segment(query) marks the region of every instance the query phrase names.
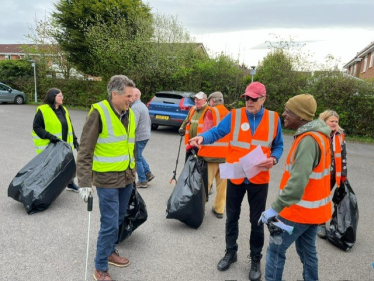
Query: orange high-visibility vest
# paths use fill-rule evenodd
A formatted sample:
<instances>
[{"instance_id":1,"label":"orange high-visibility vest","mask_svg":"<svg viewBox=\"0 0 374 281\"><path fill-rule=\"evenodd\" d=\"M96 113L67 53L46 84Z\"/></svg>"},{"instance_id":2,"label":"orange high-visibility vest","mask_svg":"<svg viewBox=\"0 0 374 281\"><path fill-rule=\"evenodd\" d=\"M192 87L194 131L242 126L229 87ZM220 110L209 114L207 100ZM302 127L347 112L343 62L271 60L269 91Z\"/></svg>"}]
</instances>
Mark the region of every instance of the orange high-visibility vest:
<instances>
[{"instance_id":1,"label":"orange high-visibility vest","mask_svg":"<svg viewBox=\"0 0 374 281\"><path fill-rule=\"evenodd\" d=\"M340 134L336 134L334 135L333 144L333 149L335 165L335 174L336 184L339 188L340 186L340 182L342 170L342 166L341 149L342 144L344 140L344 135Z\"/></svg>"},{"instance_id":2,"label":"orange high-visibility vest","mask_svg":"<svg viewBox=\"0 0 374 281\"><path fill-rule=\"evenodd\" d=\"M279 117L277 113L273 111L265 110L261 121L253 136L252 135L246 112L246 108L244 107L239 109L235 109L231 111L231 130L229 136L229 146L228 146L226 162L232 164L238 162L240 158L244 156L254 149L259 145L268 158L270 156L272 143L276 136L278 125ZM268 170L260 172L260 173L248 180L252 183L257 184L262 184L269 183L270 179L270 172ZM230 179L231 182L237 185L241 184L244 180L244 178L238 179Z\"/></svg>"},{"instance_id":3,"label":"orange high-visibility vest","mask_svg":"<svg viewBox=\"0 0 374 281\"><path fill-rule=\"evenodd\" d=\"M290 177L291 168L294 163L294 155L301 140L306 136L312 136L316 141L321 151L321 154L319 164L314 168L309 177L309 180L304 190L304 194L299 202L283 209L279 215L288 220L293 222L307 224L319 224L324 223L331 219L331 206L330 173L331 158L330 155L330 141L328 137L318 132L306 132L296 138L291 148L286 161L285 170L280 185L280 193L284 189Z\"/></svg>"},{"instance_id":4,"label":"orange high-visibility vest","mask_svg":"<svg viewBox=\"0 0 374 281\"><path fill-rule=\"evenodd\" d=\"M193 116L196 110L196 106L195 106L191 108L189 113L188 116L188 122L185 128L185 135L184 142L185 140L185 145L188 145L190 138L191 138L190 133L190 127L192 123L196 123L198 124L197 129L197 135L201 134L202 132L203 125L203 121L205 114L208 109L212 110L213 109L209 106L206 106L203 110L200 116L199 120L192 119Z\"/></svg>"},{"instance_id":5,"label":"orange high-visibility vest","mask_svg":"<svg viewBox=\"0 0 374 281\"><path fill-rule=\"evenodd\" d=\"M217 158L226 158L228 143L229 138L227 134L226 136L218 140L212 144L205 144L201 146L198 152L198 156L202 157ZM211 108L212 110L214 126L217 126L221 121L229 112L223 104L220 104L216 106Z\"/></svg>"}]
</instances>

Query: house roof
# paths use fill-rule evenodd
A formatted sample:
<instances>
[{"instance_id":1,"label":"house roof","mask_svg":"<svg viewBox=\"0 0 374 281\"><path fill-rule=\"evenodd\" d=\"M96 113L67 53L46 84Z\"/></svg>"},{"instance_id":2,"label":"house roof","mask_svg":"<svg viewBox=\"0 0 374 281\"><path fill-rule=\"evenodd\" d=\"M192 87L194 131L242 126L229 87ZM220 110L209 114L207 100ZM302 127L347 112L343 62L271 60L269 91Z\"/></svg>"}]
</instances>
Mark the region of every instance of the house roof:
<instances>
[{"instance_id":1,"label":"house roof","mask_svg":"<svg viewBox=\"0 0 374 281\"><path fill-rule=\"evenodd\" d=\"M363 49L361 51L357 52L356 56L343 66L344 69L346 69L350 66L357 62L361 61L367 54L374 51L374 41L373 41Z\"/></svg>"},{"instance_id":2,"label":"house roof","mask_svg":"<svg viewBox=\"0 0 374 281\"><path fill-rule=\"evenodd\" d=\"M24 54L24 51L22 47L25 46L31 47L35 45L33 44L0 44L0 54L18 54L16 55Z\"/></svg>"}]
</instances>

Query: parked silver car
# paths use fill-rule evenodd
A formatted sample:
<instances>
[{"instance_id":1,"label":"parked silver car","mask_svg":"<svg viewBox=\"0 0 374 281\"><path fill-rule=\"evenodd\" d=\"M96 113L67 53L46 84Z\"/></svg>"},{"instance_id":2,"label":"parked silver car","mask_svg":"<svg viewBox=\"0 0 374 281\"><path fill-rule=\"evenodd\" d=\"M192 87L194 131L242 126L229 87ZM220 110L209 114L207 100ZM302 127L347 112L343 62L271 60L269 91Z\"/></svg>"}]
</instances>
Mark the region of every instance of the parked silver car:
<instances>
[{"instance_id":1,"label":"parked silver car","mask_svg":"<svg viewBox=\"0 0 374 281\"><path fill-rule=\"evenodd\" d=\"M26 103L27 99L27 98L26 94L22 92L15 89L13 89L5 84L1 83L0 84L0 102L5 103L10 103L21 104Z\"/></svg>"}]
</instances>

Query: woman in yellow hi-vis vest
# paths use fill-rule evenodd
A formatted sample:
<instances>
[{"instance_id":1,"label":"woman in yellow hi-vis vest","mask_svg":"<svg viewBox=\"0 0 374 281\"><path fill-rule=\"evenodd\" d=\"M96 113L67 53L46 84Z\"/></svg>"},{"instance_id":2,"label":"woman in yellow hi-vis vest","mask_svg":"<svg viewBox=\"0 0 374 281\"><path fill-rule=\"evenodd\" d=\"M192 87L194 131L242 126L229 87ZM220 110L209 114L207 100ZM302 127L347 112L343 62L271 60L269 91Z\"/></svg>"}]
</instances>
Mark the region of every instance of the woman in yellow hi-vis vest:
<instances>
[{"instance_id":1,"label":"woman in yellow hi-vis vest","mask_svg":"<svg viewBox=\"0 0 374 281\"><path fill-rule=\"evenodd\" d=\"M341 184L345 182L347 177L347 156L345 137L344 131L339 125L339 116L336 111L331 110L327 110L319 114L319 119L323 120L331 129L330 139L331 147L331 172L330 185L331 191L334 187L336 183L338 189ZM327 238L326 237L326 224L319 225L318 236L323 239Z\"/></svg>"},{"instance_id":2,"label":"woman in yellow hi-vis vest","mask_svg":"<svg viewBox=\"0 0 374 281\"><path fill-rule=\"evenodd\" d=\"M36 114L34 118L32 136L38 154L42 152L47 147L50 142L54 143L63 140L69 144L73 150L73 146L78 151L79 145L75 135L68 111L63 105L63 95L60 89L52 88L48 90L44 100L44 104L36 108ZM72 180L65 189L78 192L78 186Z\"/></svg>"}]
</instances>

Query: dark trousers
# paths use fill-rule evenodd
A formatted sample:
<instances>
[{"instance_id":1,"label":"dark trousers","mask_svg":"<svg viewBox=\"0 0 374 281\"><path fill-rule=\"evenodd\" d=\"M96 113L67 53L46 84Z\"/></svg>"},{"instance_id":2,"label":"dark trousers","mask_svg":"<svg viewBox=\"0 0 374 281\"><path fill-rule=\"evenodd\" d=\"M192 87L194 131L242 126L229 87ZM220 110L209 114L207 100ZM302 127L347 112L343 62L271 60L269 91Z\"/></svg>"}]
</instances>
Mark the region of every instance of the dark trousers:
<instances>
[{"instance_id":1,"label":"dark trousers","mask_svg":"<svg viewBox=\"0 0 374 281\"><path fill-rule=\"evenodd\" d=\"M237 251L238 249L237 239L239 234L239 221L241 209L241 204L246 192L250 211L249 217L251 228L249 243L250 245L250 257L257 257L261 258L263 254L261 254L264 243L264 225L259 226L258 221L263 211L265 210L268 191L268 184L255 184L251 183L247 184L243 183L239 185L235 185L229 179L227 184L226 209L226 251Z\"/></svg>"}]
</instances>

